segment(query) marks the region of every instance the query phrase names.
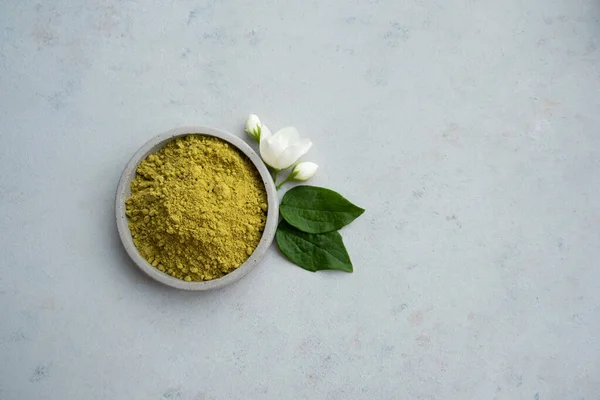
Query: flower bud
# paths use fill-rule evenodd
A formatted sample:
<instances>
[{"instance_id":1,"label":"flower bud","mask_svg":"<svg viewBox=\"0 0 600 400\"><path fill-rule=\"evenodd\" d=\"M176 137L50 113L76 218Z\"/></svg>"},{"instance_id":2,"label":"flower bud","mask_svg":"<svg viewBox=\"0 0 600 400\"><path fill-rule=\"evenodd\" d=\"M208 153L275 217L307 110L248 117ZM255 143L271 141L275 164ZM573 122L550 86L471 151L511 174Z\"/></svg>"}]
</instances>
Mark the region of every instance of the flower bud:
<instances>
[{"instance_id":1,"label":"flower bud","mask_svg":"<svg viewBox=\"0 0 600 400\"><path fill-rule=\"evenodd\" d=\"M310 162L302 162L297 164L292 171L291 175L293 180L298 181L306 181L314 176L319 167L316 163Z\"/></svg>"},{"instance_id":2,"label":"flower bud","mask_svg":"<svg viewBox=\"0 0 600 400\"><path fill-rule=\"evenodd\" d=\"M245 126L245 130L254 140L258 142L260 141L261 129L261 123L258 117L259 116L253 115L255 114L250 114L247 121Z\"/></svg>"}]
</instances>

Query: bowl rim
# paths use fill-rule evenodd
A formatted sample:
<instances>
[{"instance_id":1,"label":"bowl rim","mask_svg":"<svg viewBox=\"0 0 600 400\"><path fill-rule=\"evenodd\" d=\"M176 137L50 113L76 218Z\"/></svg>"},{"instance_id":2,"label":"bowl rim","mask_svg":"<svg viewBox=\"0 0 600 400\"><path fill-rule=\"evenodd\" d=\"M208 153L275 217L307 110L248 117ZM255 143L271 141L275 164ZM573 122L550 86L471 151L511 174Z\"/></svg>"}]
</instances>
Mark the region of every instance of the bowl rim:
<instances>
[{"instance_id":1,"label":"bowl rim","mask_svg":"<svg viewBox=\"0 0 600 400\"><path fill-rule=\"evenodd\" d=\"M131 158L122 172L117 188L115 205L117 229L122 243L129 256L138 267L149 276L157 281L174 288L190 291L202 291L220 288L235 282L242 278L255 267L264 256L274 239L279 217L278 212L278 198L275 184L267 167L255 151L241 138L226 131L214 128L197 125L173 128L157 135L140 147ZM135 246L128 225L125 203L130 194L130 183L135 177L138 164L149 155L159 150L170 141L187 135L202 135L216 137L229 143L246 155L258 171L264 184L267 195L268 208L266 224L259 244L245 262L235 270L220 278L208 281L196 282L189 282L175 278L155 268L142 257Z\"/></svg>"}]
</instances>

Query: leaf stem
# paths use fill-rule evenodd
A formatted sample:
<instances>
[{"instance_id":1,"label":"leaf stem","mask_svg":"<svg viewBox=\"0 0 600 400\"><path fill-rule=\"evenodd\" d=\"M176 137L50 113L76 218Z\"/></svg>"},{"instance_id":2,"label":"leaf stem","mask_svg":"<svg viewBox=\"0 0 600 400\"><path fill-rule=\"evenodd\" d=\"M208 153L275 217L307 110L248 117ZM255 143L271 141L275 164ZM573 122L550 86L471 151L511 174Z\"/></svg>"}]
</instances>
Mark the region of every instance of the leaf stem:
<instances>
[{"instance_id":1,"label":"leaf stem","mask_svg":"<svg viewBox=\"0 0 600 400\"><path fill-rule=\"evenodd\" d=\"M279 190L283 185L291 180L289 175L285 180L281 182L277 185L276 186L276 190Z\"/></svg>"},{"instance_id":2,"label":"leaf stem","mask_svg":"<svg viewBox=\"0 0 600 400\"><path fill-rule=\"evenodd\" d=\"M278 175L280 171L281 170L273 169L273 180L276 185Z\"/></svg>"}]
</instances>

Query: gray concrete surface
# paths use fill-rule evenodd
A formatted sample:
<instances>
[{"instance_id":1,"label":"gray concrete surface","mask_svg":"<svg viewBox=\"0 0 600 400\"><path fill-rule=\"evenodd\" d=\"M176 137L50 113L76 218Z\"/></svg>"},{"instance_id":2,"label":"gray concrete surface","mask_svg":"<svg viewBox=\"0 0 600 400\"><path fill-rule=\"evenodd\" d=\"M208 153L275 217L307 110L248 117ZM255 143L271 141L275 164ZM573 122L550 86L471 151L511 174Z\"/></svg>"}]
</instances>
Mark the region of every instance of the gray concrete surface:
<instances>
[{"instance_id":1,"label":"gray concrete surface","mask_svg":"<svg viewBox=\"0 0 600 400\"><path fill-rule=\"evenodd\" d=\"M600 3L595 0L516 0L214 1L7 1L0 5L0 394L2 400L59 399L169 399L173 400L254 399L600 399L600 186L598 176L600 164ZM253 111L274 129L291 124L315 142L306 159L322 165L314 184L334 188L368 211L343 232L356 273L309 273L290 264L273 247L260 267L237 284L212 293L183 293L154 283L135 268L121 247L114 222L113 198L120 172L133 152L153 135L181 124L202 124L241 134L245 117Z\"/></svg>"}]
</instances>

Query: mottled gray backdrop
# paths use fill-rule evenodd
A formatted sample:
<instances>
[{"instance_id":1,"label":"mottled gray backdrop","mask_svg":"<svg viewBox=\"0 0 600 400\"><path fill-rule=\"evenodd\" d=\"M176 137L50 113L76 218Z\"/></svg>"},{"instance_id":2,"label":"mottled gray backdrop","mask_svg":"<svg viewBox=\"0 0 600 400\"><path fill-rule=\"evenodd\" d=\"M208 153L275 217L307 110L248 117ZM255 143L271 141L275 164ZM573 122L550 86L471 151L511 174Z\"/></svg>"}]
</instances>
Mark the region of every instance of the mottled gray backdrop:
<instances>
[{"instance_id":1,"label":"mottled gray backdrop","mask_svg":"<svg viewBox=\"0 0 600 400\"><path fill-rule=\"evenodd\" d=\"M227 399L463 399L596 400L600 398L600 2L596 0L357 0L315 1L3 0L0 9L0 400L66 399L216 400ZM343 233L356 273L310 273L291 265L273 247L260 267L236 285L210 294L181 293L154 283L137 271L121 248L114 223L113 198L120 172L133 152L154 134L180 125L196 123L225 129L241 135L246 114L254 112L274 129L293 124L315 144L306 159L322 165L314 184L336 189L368 211Z\"/></svg>"}]
</instances>

